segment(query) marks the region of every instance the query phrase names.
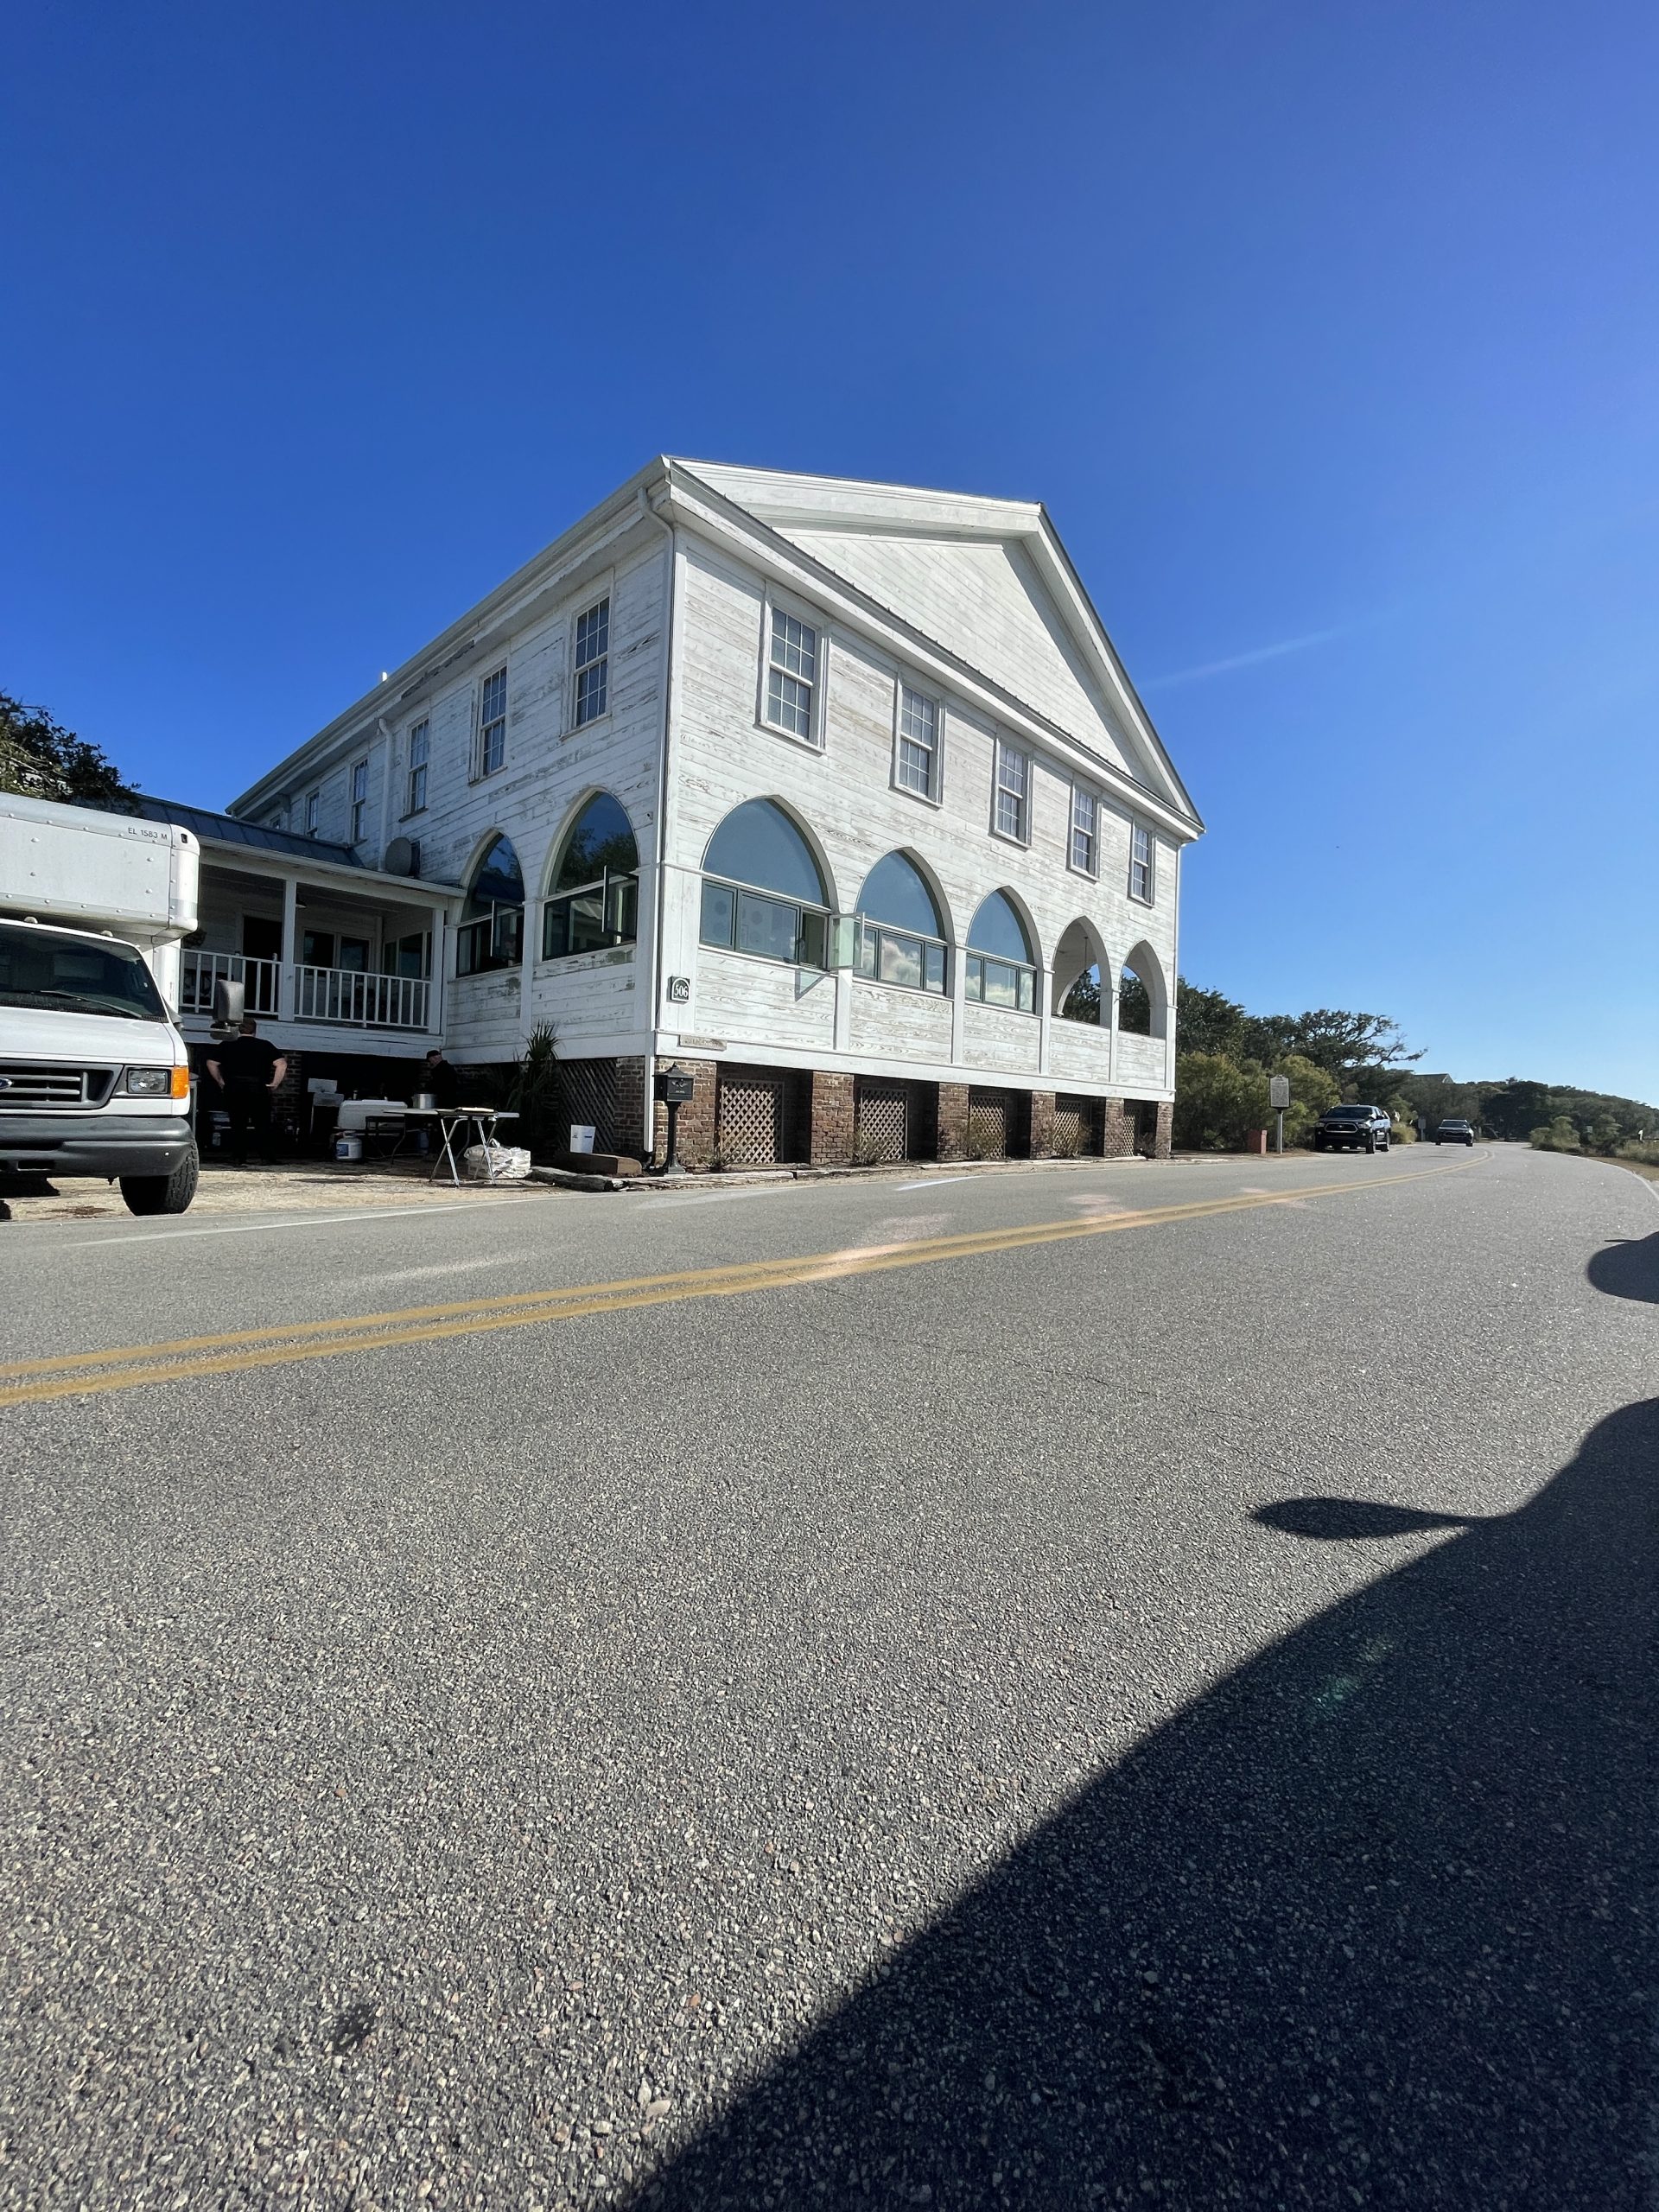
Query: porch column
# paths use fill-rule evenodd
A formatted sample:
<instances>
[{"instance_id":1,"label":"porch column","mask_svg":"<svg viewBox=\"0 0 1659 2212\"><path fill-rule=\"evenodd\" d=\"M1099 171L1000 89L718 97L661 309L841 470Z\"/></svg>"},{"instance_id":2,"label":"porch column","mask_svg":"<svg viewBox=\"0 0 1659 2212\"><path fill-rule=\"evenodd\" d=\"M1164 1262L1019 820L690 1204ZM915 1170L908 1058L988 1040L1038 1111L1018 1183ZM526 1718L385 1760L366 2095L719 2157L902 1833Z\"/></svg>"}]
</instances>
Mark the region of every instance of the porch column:
<instances>
[{"instance_id":1,"label":"porch column","mask_svg":"<svg viewBox=\"0 0 1659 2212\"><path fill-rule=\"evenodd\" d=\"M429 913L430 950L427 1032L435 1037L441 1036L442 1027L442 1007L447 957L446 932L447 911L442 906L433 906Z\"/></svg>"},{"instance_id":2,"label":"porch column","mask_svg":"<svg viewBox=\"0 0 1659 2212\"><path fill-rule=\"evenodd\" d=\"M277 994L279 1019L291 1020L296 1017L298 995L296 964L297 958L297 879L283 880L280 956Z\"/></svg>"},{"instance_id":3,"label":"porch column","mask_svg":"<svg viewBox=\"0 0 1659 2212\"><path fill-rule=\"evenodd\" d=\"M1051 1029L1053 974L1052 968L1046 965L1039 968L1036 979L1037 1002L1039 1022L1039 1073L1047 1075L1050 1070Z\"/></svg>"}]
</instances>

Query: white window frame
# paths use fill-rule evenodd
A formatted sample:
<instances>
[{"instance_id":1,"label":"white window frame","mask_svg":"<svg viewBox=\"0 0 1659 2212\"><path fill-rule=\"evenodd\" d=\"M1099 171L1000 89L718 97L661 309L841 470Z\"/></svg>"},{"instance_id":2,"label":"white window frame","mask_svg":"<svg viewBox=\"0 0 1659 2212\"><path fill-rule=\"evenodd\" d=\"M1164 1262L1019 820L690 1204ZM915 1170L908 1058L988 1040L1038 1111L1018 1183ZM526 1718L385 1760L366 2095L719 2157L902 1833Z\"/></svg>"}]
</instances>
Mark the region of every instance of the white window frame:
<instances>
[{"instance_id":1,"label":"white window frame","mask_svg":"<svg viewBox=\"0 0 1659 2212\"><path fill-rule=\"evenodd\" d=\"M318 837L320 831L321 788L311 791L307 796L304 804L305 832L308 837Z\"/></svg>"},{"instance_id":2,"label":"white window frame","mask_svg":"<svg viewBox=\"0 0 1659 2212\"><path fill-rule=\"evenodd\" d=\"M1156 903L1156 841L1151 827L1131 820L1130 830L1128 894L1134 901L1151 906ZM1137 870L1143 868L1145 874L1145 890L1136 890ZM1146 859L1141 861L1137 848L1142 839L1145 843Z\"/></svg>"},{"instance_id":3,"label":"white window frame","mask_svg":"<svg viewBox=\"0 0 1659 2212\"><path fill-rule=\"evenodd\" d=\"M408 749L404 819L424 810L428 803L430 755L430 715L423 715L410 724L407 734ZM420 759L415 757L417 740L423 747ZM417 796L416 776L420 779Z\"/></svg>"},{"instance_id":4,"label":"white window frame","mask_svg":"<svg viewBox=\"0 0 1659 2212\"><path fill-rule=\"evenodd\" d=\"M1070 868L1093 881L1099 878L1101 805L1100 795L1089 785L1073 784L1067 838L1067 861ZM1090 855L1086 862L1077 857L1077 841L1079 835L1087 835ZM1089 828L1082 831L1077 817L1080 802L1086 802L1089 810Z\"/></svg>"},{"instance_id":5,"label":"white window frame","mask_svg":"<svg viewBox=\"0 0 1659 2212\"><path fill-rule=\"evenodd\" d=\"M369 759L365 756L353 763L348 778L350 843L354 846L362 842L366 833L367 819Z\"/></svg>"},{"instance_id":6,"label":"white window frame","mask_svg":"<svg viewBox=\"0 0 1659 2212\"><path fill-rule=\"evenodd\" d=\"M507 664L504 663L485 673L479 681L476 692L474 755L475 764L474 781L480 780L505 768L508 714L510 703ZM499 678L501 684L501 713L486 721L486 702L490 685ZM492 766L487 760L487 732L499 722L501 733L501 758Z\"/></svg>"},{"instance_id":7,"label":"white window frame","mask_svg":"<svg viewBox=\"0 0 1659 2212\"><path fill-rule=\"evenodd\" d=\"M937 807L942 804L944 779L944 705L938 695L910 683L900 675L895 682L892 787L906 797ZM923 791L903 778L903 745L920 741L908 738L903 725L906 696L925 701L933 710L933 729L928 789Z\"/></svg>"},{"instance_id":8,"label":"white window frame","mask_svg":"<svg viewBox=\"0 0 1659 2212\"><path fill-rule=\"evenodd\" d=\"M756 717L758 726L772 735L822 755L826 749L825 740L829 665L828 626L816 612L768 588L763 598ZM811 631L816 639L815 673L811 679L795 677L796 682L808 683L811 694L808 731L804 735L772 720L768 711L774 614L792 620Z\"/></svg>"},{"instance_id":9,"label":"white window frame","mask_svg":"<svg viewBox=\"0 0 1659 2212\"><path fill-rule=\"evenodd\" d=\"M597 594L575 611L570 623L570 659L571 675L569 727L571 732L590 729L610 715L613 703L608 666L614 594L608 581ZM601 607L605 608L606 650L586 664L579 664L577 658L580 624ZM603 667L604 706L596 713L580 718L581 678L586 669L597 664Z\"/></svg>"},{"instance_id":10,"label":"white window frame","mask_svg":"<svg viewBox=\"0 0 1659 2212\"><path fill-rule=\"evenodd\" d=\"M994 740L995 747L990 827L993 836L1027 849L1031 843L1034 771L1034 758L1030 752L1000 737ZM1014 791L1014 785L1004 784L1003 771L1006 760L1017 760L1024 764L1024 777L1020 789L1021 827L1018 833L1001 827L1000 801L1004 790Z\"/></svg>"}]
</instances>

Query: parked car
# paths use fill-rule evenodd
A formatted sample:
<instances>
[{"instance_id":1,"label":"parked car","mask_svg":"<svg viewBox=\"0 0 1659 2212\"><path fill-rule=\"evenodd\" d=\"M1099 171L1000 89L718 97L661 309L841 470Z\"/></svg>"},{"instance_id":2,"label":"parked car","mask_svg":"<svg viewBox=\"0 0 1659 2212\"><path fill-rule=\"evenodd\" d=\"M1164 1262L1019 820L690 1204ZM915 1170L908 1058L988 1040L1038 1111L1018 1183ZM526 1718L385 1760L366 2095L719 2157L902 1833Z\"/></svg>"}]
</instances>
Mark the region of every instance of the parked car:
<instances>
[{"instance_id":1,"label":"parked car","mask_svg":"<svg viewBox=\"0 0 1659 2212\"><path fill-rule=\"evenodd\" d=\"M1341 1105L1322 1113L1313 1132L1313 1148L1317 1151L1354 1148L1371 1153L1390 1149L1391 1123L1387 1112L1370 1105Z\"/></svg>"},{"instance_id":2,"label":"parked car","mask_svg":"<svg viewBox=\"0 0 1659 2212\"><path fill-rule=\"evenodd\" d=\"M1433 1140L1437 1145L1445 1142L1459 1142L1471 1147L1475 1141L1472 1127L1465 1118L1450 1118L1442 1121L1436 1128Z\"/></svg>"}]
</instances>

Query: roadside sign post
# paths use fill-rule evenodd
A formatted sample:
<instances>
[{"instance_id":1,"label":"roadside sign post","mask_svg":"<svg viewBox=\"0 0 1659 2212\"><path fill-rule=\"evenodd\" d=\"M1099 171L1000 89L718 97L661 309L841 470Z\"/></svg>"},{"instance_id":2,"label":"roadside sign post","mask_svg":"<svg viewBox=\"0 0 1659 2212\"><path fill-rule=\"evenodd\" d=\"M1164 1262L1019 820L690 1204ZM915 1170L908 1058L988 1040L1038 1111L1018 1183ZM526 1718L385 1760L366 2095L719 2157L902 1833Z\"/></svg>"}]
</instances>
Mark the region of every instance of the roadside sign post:
<instances>
[{"instance_id":1,"label":"roadside sign post","mask_svg":"<svg viewBox=\"0 0 1659 2212\"><path fill-rule=\"evenodd\" d=\"M1288 1077L1281 1076L1270 1077L1269 1090L1270 1106L1276 1113L1276 1152L1282 1158L1283 1151L1284 1115L1290 1103L1290 1085Z\"/></svg>"}]
</instances>

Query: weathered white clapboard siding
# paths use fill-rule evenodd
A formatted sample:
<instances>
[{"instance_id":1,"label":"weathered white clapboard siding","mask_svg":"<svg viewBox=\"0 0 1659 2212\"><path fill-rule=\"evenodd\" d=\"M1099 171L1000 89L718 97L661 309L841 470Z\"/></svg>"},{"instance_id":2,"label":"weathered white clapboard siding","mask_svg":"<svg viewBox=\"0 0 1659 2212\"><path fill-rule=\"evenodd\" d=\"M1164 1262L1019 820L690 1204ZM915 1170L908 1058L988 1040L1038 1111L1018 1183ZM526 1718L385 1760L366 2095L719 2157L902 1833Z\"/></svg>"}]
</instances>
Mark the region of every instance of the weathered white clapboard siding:
<instances>
[{"instance_id":1,"label":"weathered white clapboard siding","mask_svg":"<svg viewBox=\"0 0 1659 2212\"><path fill-rule=\"evenodd\" d=\"M1141 1095L1149 1095L1163 1088L1166 1083L1166 1046L1163 1039L1142 1035L1120 1033L1116 1040L1116 1069L1119 1080Z\"/></svg>"},{"instance_id":2,"label":"weathered white clapboard siding","mask_svg":"<svg viewBox=\"0 0 1659 2212\"><path fill-rule=\"evenodd\" d=\"M700 947L695 969L697 1027L744 1050L735 1057L753 1058L753 1049L772 1044L824 1054L833 1053L836 983L833 976L717 949ZM832 1065L829 1058L814 1064Z\"/></svg>"},{"instance_id":3,"label":"weathered white clapboard siding","mask_svg":"<svg viewBox=\"0 0 1659 2212\"><path fill-rule=\"evenodd\" d=\"M881 985L855 976L849 980L851 1055L861 1063L880 1058L948 1065L951 1058L953 1014L949 998Z\"/></svg>"},{"instance_id":4,"label":"weathered white clapboard siding","mask_svg":"<svg viewBox=\"0 0 1659 2212\"><path fill-rule=\"evenodd\" d=\"M715 832L732 808L753 797L779 799L798 818L820 855L831 907L853 912L869 870L888 852L900 849L918 864L934 890L947 943L965 947L982 900L999 888L1010 893L1031 925L1039 968L1046 969L1065 930L1081 915L1093 925L1109 952L1109 980L1138 945L1155 993L1173 984L1174 869L1161 867L1154 905L1130 900L1128 890L1132 815L1100 795L1100 873L1091 879L1068 867L1074 776L1059 761L1032 751L1030 844L1021 846L992 831L997 725L948 692L941 699L942 788L936 804L895 787L893 763L899 683L916 680L902 658L842 629L798 593L785 602L816 621L824 642L823 749L817 750L765 727L758 719L766 581L721 549L690 540L682 552L677 620L683 634L676 698L671 848L676 869L691 881ZM1033 1017L969 1007L962 1065L950 1064L949 1009L925 994L887 990L874 1003L855 981L849 1032L831 1063L921 1062L945 1076L975 1070L1039 1075L1039 1024ZM683 1033L719 1033L734 1023L727 981L719 1021L705 1005L694 897L673 906L666 969L696 977L690 1007L663 1006L658 1019ZM1106 1085L1105 1063L1097 1058L1088 1079Z\"/></svg>"},{"instance_id":5,"label":"weathered white clapboard siding","mask_svg":"<svg viewBox=\"0 0 1659 2212\"><path fill-rule=\"evenodd\" d=\"M1057 1018L1050 1026L1049 1071L1057 1084L1075 1084L1091 1090L1103 1090L1108 1087L1110 1070L1110 1037L1106 1028Z\"/></svg>"},{"instance_id":6,"label":"weathered white clapboard siding","mask_svg":"<svg viewBox=\"0 0 1659 2212\"><path fill-rule=\"evenodd\" d=\"M1040 1034L1038 1017L970 1001L964 1006L964 1062L969 1071L986 1071L1033 1076L1039 1072Z\"/></svg>"}]
</instances>

